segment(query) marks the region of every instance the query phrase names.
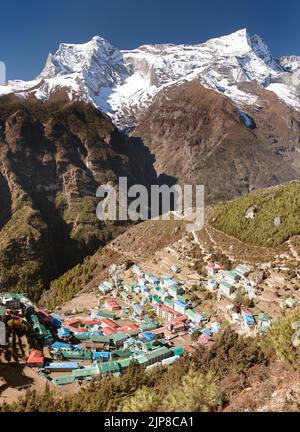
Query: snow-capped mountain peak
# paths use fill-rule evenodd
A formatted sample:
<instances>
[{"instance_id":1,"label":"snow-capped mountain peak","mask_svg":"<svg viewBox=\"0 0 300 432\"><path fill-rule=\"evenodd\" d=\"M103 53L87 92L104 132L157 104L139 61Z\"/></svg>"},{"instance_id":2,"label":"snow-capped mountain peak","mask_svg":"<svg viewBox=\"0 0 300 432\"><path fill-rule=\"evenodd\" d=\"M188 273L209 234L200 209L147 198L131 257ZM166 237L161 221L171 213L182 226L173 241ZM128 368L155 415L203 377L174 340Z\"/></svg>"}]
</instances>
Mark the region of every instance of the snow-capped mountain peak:
<instances>
[{"instance_id":1,"label":"snow-capped mountain peak","mask_svg":"<svg viewBox=\"0 0 300 432\"><path fill-rule=\"evenodd\" d=\"M31 82L10 82L8 86L0 86L0 94L14 92L24 97L31 93L40 99L46 100L59 90L65 89L70 99L81 99L92 103L110 115L118 125L125 126L134 124L139 116L151 103L156 94L170 86L178 86L187 81L197 79L206 87L222 93L235 102L237 106L243 110L247 105L259 104L258 96L241 84L253 81L262 88L275 92L279 98L300 111L299 88L299 58L289 57L275 60L263 39L258 34L251 37L247 29L241 29L228 35L222 36L197 45L176 45L172 44L144 45L136 49L120 51L103 38L96 36L86 43L80 44L72 44L62 43L55 54L49 54L45 67L37 79Z\"/></svg>"},{"instance_id":2,"label":"snow-capped mountain peak","mask_svg":"<svg viewBox=\"0 0 300 432\"><path fill-rule=\"evenodd\" d=\"M292 56L283 56L279 58L278 57L278 62L284 70L288 71L289 72L295 72L296 70L300 70L300 56L296 56L290 55Z\"/></svg>"},{"instance_id":3,"label":"snow-capped mountain peak","mask_svg":"<svg viewBox=\"0 0 300 432\"><path fill-rule=\"evenodd\" d=\"M46 64L42 72L37 79L50 79L59 76L63 76L75 74L80 74L88 86L95 94L99 91L101 87L113 86L122 82L123 76L127 74L120 51L112 46L109 42L98 36L94 36L89 42L82 44L60 44L58 51L54 55L49 54Z\"/></svg>"}]
</instances>

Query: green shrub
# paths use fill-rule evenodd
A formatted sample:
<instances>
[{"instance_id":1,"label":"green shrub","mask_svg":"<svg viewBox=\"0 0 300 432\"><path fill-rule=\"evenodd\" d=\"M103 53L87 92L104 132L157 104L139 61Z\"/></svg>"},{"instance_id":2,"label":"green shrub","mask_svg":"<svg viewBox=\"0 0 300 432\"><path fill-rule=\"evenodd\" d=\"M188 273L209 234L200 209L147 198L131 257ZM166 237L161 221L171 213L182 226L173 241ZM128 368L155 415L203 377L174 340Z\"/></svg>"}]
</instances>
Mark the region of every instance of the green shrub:
<instances>
[{"instance_id":1,"label":"green shrub","mask_svg":"<svg viewBox=\"0 0 300 432\"><path fill-rule=\"evenodd\" d=\"M299 360L299 347L295 347L293 344L293 335L295 335L296 329L292 327L295 323L300 321L300 308L298 307L291 311L281 318L276 320L272 324L269 328L267 334L263 338L261 344L262 348L267 352L271 349L274 349L278 357L284 361L289 363L294 364Z\"/></svg>"}]
</instances>

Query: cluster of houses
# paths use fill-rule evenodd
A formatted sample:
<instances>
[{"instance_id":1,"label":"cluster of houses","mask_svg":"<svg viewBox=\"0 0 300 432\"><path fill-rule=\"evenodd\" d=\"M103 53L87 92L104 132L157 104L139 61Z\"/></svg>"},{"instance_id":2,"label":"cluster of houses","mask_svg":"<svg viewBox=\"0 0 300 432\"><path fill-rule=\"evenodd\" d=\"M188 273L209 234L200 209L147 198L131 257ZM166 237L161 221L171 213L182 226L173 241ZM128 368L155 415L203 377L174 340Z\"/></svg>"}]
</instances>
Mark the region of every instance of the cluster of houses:
<instances>
[{"instance_id":1,"label":"cluster of houses","mask_svg":"<svg viewBox=\"0 0 300 432\"><path fill-rule=\"evenodd\" d=\"M176 274L179 270L175 267L171 269L172 275L154 276L151 272L143 271L139 265L135 264L131 267L131 279L135 283L125 283L118 277L102 282L97 289L103 296L103 303L98 307L90 311L89 319L73 318L63 318L45 309L36 308L28 299L20 294L0 294L0 345L6 345L7 324L16 325L20 320L27 325L27 332L31 339L37 342L37 346L48 347L48 358L44 354L45 350L38 348L32 350L26 364L58 385L65 385L92 379L97 376L105 376L109 374L120 374L134 362L148 369L161 365L167 365L173 363L185 352L191 351L199 345L210 346L215 334L219 333L222 327L222 319L217 316L207 316L195 308L182 283L176 280ZM255 297L255 285L248 277L251 269L241 264L229 271L220 266L207 257L207 289L234 301L237 288L242 286L247 293L250 299ZM271 323L270 317L264 313L254 314L246 308L241 308L239 313L231 311L231 322L249 328L257 328L263 333ZM178 335L183 336L181 340L188 341L180 346L175 346L172 340Z\"/></svg>"},{"instance_id":2,"label":"cluster of houses","mask_svg":"<svg viewBox=\"0 0 300 432\"><path fill-rule=\"evenodd\" d=\"M207 289L218 294L218 298L224 296L233 301L236 297L236 291L238 287L242 287L250 300L254 299L256 296L255 282L248 277L252 269L244 265L239 265L231 270L224 270L223 267L211 262L210 255L205 258L208 262L206 266L207 273L209 277L207 281ZM251 329L259 330L259 332L265 332L273 320L265 313L261 313L254 315L252 312L245 308L241 308L241 313L232 313L232 323L236 324L240 324L246 329Z\"/></svg>"},{"instance_id":3,"label":"cluster of houses","mask_svg":"<svg viewBox=\"0 0 300 432\"><path fill-rule=\"evenodd\" d=\"M119 279L117 284L105 280L98 288L103 292L103 287L107 288L106 293L114 292L114 296L123 300L128 305L127 313L132 310L132 319L139 319L144 315L144 305L150 305L159 320L173 333L180 333L185 332L191 334L196 331L200 334L198 343L204 345L211 341L214 334L219 332L221 327L221 320L217 317L208 317L194 308L188 294L180 282L175 280L176 271L172 269L173 276L167 276L157 277L147 271L143 271L139 265L135 264L131 269L135 277L134 284L123 284ZM218 293L218 299L222 296L234 301L237 288L242 286L250 299L255 298L255 283L248 277L251 269L244 265L239 265L231 270L225 270L222 266L212 262L211 257L207 255L207 270L209 277L207 281L207 290ZM240 313L231 313L231 323L240 325L243 329L264 332L271 323L271 319L266 313L254 314L246 308L242 308ZM106 299L105 306L111 311L121 309L116 299Z\"/></svg>"},{"instance_id":4,"label":"cluster of houses","mask_svg":"<svg viewBox=\"0 0 300 432\"><path fill-rule=\"evenodd\" d=\"M91 320L71 319L63 322L57 332L58 338L48 347L51 355L51 360L45 358L40 350L33 350L27 361L28 366L39 369L42 374L58 385L65 385L73 382L93 379L96 376L105 376L109 374L119 374L128 368L132 361L147 368L155 367L159 364L170 364L177 360L184 351L181 347L172 348L170 343L165 339L164 334L159 328L158 321L145 317L139 324L121 324L113 315L99 311L91 311ZM52 372L68 373L67 375L51 377Z\"/></svg>"},{"instance_id":5,"label":"cluster of houses","mask_svg":"<svg viewBox=\"0 0 300 432\"><path fill-rule=\"evenodd\" d=\"M188 324L198 318L197 314L192 308L192 303L189 297L181 283L174 279L174 276L166 275L161 277L157 277L150 273L141 269L139 265L135 264L131 268L134 278L134 283L130 284L123 284L119 282L117 287L112 283L105 281L98 287L102 294L106 287L106 294L114 292L115 297L124 301L127 307L123 312L128 313L132 310L132 320L140 320L145 314L146 306L150 306L160 320L165 322L169 329L174 333L183 331L188 329ZM105 303L105 307L110 311L116 311L121 308L116 299L106 298ZM176 274L178 269L171 270Z\"/></svg>"},{"instance_id":6,"label":"cluster of houses","mask_svg":"<svg viewBox=\"0 0 300 432\"><path fill-rule=\"evenodd\" d=\"M247 279L251 269L243 265L239 265L235 268L231 270L226 270L221 266L212 263L208 263L206 267L207 273L210 278L208 279L207 284L207 288L213 291L218 291L225 296L230 297L234 294L236 289L238 285L243 285L245 290L251 298L255 298L255 284Z\"/></svg>"},{"instance_id":7,"label":"cluster of houses","mask_svg":"<svg viewBox=\"0 0 300 432\"><path fill-rule=\"evenodd\" d=\"M6 337L7 327L10 322L17 323L19 319L27 325L26 330L27 336L30 337L32 346L36 345L36 349L32 349L27 360L27 365L46 377L59 386L78 381L89 380L97 376L105 376L110 373L118 374L127 369L132 361L147 368L154 367L159 364L170 364L177 360L184 350L180 347L172 348L170 341L166 340L164 332L160 328L159 321L142 314L138 308L134 308L134 314L138 314L140 318L138 323L119 320L121 319L113 313L121 308L115 298L107 298L105 302L106 311L95 309L90 312L90 319L84 320L77 318L65 319L45 309L36 308L29 300L20 294L0 294L0 331L1 335L0 345L5 346L7 342ZM47 358L44 353L47 346L48 352ZM108 283L103 285L111 288Z\"/></svg>"},{"instance_id":8,"label":"cluster of houses","mask_svg":"<svg viewBox=\"0 0 300 432\"><path fill-rule=\"evenodd\" d=\"M28 335L37 342L37 349L32 349L26 364L58 385L64 385L78 381L89 380L97 376L105 376L110 373L121 374L133 361L149 369L159 364L166 365L175 362L189 346L174 346L172 339L176 334L187 335L199 330L192 345L205 345L211 342L214 333L220 332L221 322L218 318L209 318L195 310L183 286L171 276L156 277L150 273L142 271L138 265L133 265L132 272L135 284L124 284L118 279L112 281L104 281L98 288L105 296L104 305L90 311L90 319L72 318L63 318L45 309L36 308L30 301L19 295L4 295L2 301L9 311L8 306L20 311L20 315L28 325ZM156 315L147 314L144 309L147 304ZM44 355L45 350L41 348L48 347L48 357ZM125 320L121 319L122 313L125 314Z\"/></svg>"},{"instance_id":9,"label":"cluster of houses","mask_svg":"<svg viewBox=\"0 0 300 432\"><path fill-rule=\"evenodd\" d=\"M157 277L147 271L143 271L139 265L135 264L131 268L134 278L134 283L130 284L123 284L119 282L117 286L105 282L99 286L99 290L103 292L102 288L110 286L108 293L113 293L114 296L123 300L128 307L126 308L128 312L132 309L132 319L139 319L145 315L145 311L149 309L144 306L150 306L159 321L171 334L166 337L172 339L172 334L178 334L182 336L197 332L199 339L193 340L192 347L198 344L205 345L212 340L214 334L219 332L221 327L221 320L217 317L206 317L204 313L198 312L193 306L193 304L188 294L180 282L175 279L175 276L180 270L176 267L171 268L173 276L168 275ZM112 300L107 298L104 305L109 308ZM118 305L115 310L122 307Z\"/></svg>"}]
</instances>

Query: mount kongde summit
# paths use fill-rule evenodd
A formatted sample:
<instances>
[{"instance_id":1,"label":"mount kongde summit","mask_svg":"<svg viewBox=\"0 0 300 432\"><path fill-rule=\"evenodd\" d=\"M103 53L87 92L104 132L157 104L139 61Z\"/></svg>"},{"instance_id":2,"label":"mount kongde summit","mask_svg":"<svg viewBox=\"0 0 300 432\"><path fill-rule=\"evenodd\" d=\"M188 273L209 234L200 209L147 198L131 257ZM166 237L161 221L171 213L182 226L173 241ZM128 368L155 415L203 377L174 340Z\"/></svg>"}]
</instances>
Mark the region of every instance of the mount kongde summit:
<instances>
[{"instance_id":1,"label":"mount kongde summit","mask_svg":"<svg viewBox=\"0 0 300 432\"><path fill-rule=\"evenodd\" d=\"M103 182L117 183L119 176L126 175L132 183L205 184L207 203L225 200L265 187L277 185L300 177L300 58L293 56L275 59L261 37L249 35L245 28L229 35L210 40L198 45L145 45L133 50L119 50L97 35L85 44L61 44L55 54L50 54L40 75L33 81L9 81L0 87L0 186L2 195L0 225L1 284L5 289L20 284L20 291L30 284L33 292L38 293L53 279L102 246L124 228L119 223L109 227L96 219L96 188Z\"/></svg>"},{"instance_id":2,"label":"mount kongde summit","mask_svg":"<svg viewBox=\"0 0 300 432\"><path fill-rule=\"evenodd\" d=\"M10 81L6 87L0 87L0 94L14 93L25 98L32 96L42 100L49 100L59 93L64 93L71 100L78 99L92 103L103 111L109 114L116 123L123 127L136 125L142 114L149 106L159 92L196 80L207 89L211 89L230 98L237 107L245 109L250 106L261 110L263 102L259 90L268 90L275 94L279 100L296 110L300 110L300 102L299 97L300 57L290 56L274 59L268 47L259 35L250 36L245 28L229 35L210 40L198 45L175 45L171 44L151 45L144 45L133 50L118 50L103 38L96 36L90 42L83 44L61 44L55 54L49 54L45 67L39 76L34 81Z\"/></svg>"}]
</instances>

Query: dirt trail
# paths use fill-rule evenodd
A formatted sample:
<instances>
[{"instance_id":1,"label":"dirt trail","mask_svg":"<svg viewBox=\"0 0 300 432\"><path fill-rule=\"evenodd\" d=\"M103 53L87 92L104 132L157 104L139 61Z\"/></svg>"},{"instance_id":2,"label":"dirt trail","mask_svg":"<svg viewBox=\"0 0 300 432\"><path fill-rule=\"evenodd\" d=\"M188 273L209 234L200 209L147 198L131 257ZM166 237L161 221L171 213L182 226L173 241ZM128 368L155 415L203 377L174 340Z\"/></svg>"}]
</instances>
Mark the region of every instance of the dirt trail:
<instances>
[{"instance_id":1,"label":"dirt trail","mask_svg":"<svg viewBox=\"0 0 300 432\"><path fill-rule=\"evenodd\" d=\"M299 262L300 262L300 258L298 253L291 242L291 240L290 238L287 242L289 249L293 257L294 258Z\"/></svg>"},{"instance_id":2,"label":"dirt trail","mask_svg":"<svg viewBox=\"0 0 300 432\"><path fill-rule=\"evenodd\" d=\"M192 231L192 233L194 240L199 246L203 254L205 253L204 247L202 245L198 238L198 236L197 236L195 231Z\"/></svg>"},{"instance_id":3,"label":"dirt trail","mask_svg":"<svg viewBox=\"0 0 300 432\"><path fill-rule=\"evenodd\" d=\"M207 227L202 228L204 229L210 241L214 246L216 248L229 258L229 259L234 260L234 257L228 254L228 251L223 249L217 242L213 237L211 233L207 228ZM194 231L192 233L194 238L196 242L199 246L200 247L203 254L205 253L205 249L199 240L198 237Z\"/></svg>"}]
</instances>

